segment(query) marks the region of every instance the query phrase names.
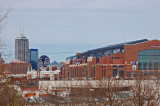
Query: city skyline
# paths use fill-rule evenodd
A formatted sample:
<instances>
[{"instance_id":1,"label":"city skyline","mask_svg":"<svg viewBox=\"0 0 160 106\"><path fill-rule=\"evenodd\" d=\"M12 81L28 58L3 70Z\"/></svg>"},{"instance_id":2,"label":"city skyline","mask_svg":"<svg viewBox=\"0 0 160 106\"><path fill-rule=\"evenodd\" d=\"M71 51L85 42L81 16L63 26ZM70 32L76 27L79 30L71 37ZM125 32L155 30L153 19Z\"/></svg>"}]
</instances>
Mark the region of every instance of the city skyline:
<instances>
[{"instance_id":1,"label":"city skyline","mask_svg":"<svg viewBox=\"0 0 160 106\"><path fill-rule=\"evenodd\" d=\"M160 0L75 0L0 0L0 95L0 105L6 106L40 105L90 105L131 106L146 106L160 106L160 22Z\"/></svg>"},{"instance_id":2,"label":"city skyline","mask_svg":"<svg viewBox=\"0 0 160 106\"><path fill-rule=\"evenodd\" d=\"M56 0L54 1L48 0L49 3L45 2L42 0L38 2L37 0L33 1L29 0L25 1L24 0L20 1L15 0L11 1L10 0L3 3L6 4L4 5L14 7L8 17L6 27L2 34L1 34L8 44L10 46L9 50L14 55L14 50L12 46L14 42L13 42L12 38L15 38L19 32L20 27L24 27L24 32L30 40L30 47L33 48L39 49L39 53L43 53L50 57L51 61L55 60L59 62L64 61L66 57L71 56L75 54L75 52L84 52L90 49L93 49L117 43L123 42L132 41L145 38L150 40L155 39L159 39L160 32L159 29L160 25L159 18L160 18L159 11L160 11L159 2L155 0L153 2L149 2L149 0L145 0L139 1L138 0L132 1L123 0L121 1L115 0L115 2L104 0L99 1L97 0L87 2L83 0L70 0L66 2L60 2ZM74 52L70 53L57 54L60 52ZM48 54L52 52L54 54Z\"/></svg>"}]
</instances>

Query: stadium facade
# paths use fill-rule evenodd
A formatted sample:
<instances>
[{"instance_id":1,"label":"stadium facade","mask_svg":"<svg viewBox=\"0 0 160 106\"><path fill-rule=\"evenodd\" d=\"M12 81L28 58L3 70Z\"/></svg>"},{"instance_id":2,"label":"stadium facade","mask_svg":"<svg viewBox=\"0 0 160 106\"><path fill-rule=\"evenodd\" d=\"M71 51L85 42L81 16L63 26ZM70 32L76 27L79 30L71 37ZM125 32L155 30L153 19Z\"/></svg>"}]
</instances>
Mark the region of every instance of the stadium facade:
<instances>
[{"instance_id":1,"label":"stadium facade","mask_svg":"<svg viewBox=\"0 0 160 106\"><path fill-rule=\"evenodd\" d=\"M96 80L108 78L130 79L139 78L144 78L148 79L155 78L159 77L160 63L160 41L158 40L151 40L143 39L141 40L140 40L128 42L112 45L107 46L102 48L91 50L88 51L83 53L78 53L74 56L68 57L66 58L66 62L64 66L61 70L61 76L60 74L61 79L75 80L88 79Z\"/></svg>"}]
</instances>

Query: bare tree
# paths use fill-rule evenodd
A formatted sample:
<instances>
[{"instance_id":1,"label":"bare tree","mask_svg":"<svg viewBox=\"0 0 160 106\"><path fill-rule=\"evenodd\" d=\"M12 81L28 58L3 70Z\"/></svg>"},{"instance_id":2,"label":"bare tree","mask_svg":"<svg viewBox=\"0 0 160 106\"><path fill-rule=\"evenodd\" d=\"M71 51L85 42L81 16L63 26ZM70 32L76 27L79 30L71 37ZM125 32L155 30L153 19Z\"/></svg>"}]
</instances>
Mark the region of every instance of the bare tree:
<instances>
[{"instance_id":1,"label":"bare tree","mask_svg":"<svg viewBox=\"0 0 160 106\"><path fill-rule=\"evenodd\" d=\"M159 98L160 100L159 96L160 92L158 91L160 90L159 87L159 81L157 80L147 80L137 79L134 81L134 85L133 83L132 86L129 92L130 92L130 96L125 100L128 102L125 102L125 105L128 106L128 105L133 106L155 106L159 105Z\"/></svg>"},{"instance_id":2,"label":"bare tree","mask_svg":"<svg viewBox=\"0 0 160 106\"><path fill-rule=\"evenodd\" d=\"M9 12L10 14L11 8L9 8L5 9L0 7L0 33L1 33L3 29L4 29L7 22L6 20L8 16Z\"/></svg>"},{"instance_id":3,"label":"bare tree","mask_svg":"<svg viewBox=\"0 0 160 106\"><path fill-rule=\"evenodd\" d=\"M23 99L21 95L22 94L18 94L21 92L18 92L17 88L19 88L13 85L9 85L11 84L10 81L6 81L8 82L2 83L0 85L0 96L1 94L0 99L0 105L7 106L7 105L12 106L16 106L14 105L19 106L26 104L24 103L26 102L21 99Z\"/></svg>"},{"instance_id":4,"label":"bare tree","mask_svg":"<svg viewBox=\"0 0 160 106\"><path fill-rule=\"evenodd\" d=\"M11 11L13 9L9 8L4 8L0 7L0 54L3 55L7 55L3 52L7 49L6 47L6 43L5 43L3 38L2 38L1 34L7 23L7 19L8 15ZM0 1L0 3L1 3L1 2Z\"/></svg>"},{"instance_id":5,"label":"bare tree","mask_svg":"<svg viewBox=\"0 0 160 106\"><path fill-rule=\"evenodd\" d=\"M0 82L0 105L7 106L7 105L14 106L16 105L19 106L23 105L25 103L22 101L22 97L21 94L19 94L18 90L11 84L11 80L10 82L9 79L7 79L7 77L5 82ZM7 9L0 7L0 36L2 32L2 31L5 27L7 23L7 20L6 20L11 10L11 8L7 8ZM0 38L0 54L3 54L4 56L4 50L6 49L6 45L1 35ZM3 62L1 63L0 64L0 74L2 77L6 68L6 66Z\"/></svg>"}]
</instances>

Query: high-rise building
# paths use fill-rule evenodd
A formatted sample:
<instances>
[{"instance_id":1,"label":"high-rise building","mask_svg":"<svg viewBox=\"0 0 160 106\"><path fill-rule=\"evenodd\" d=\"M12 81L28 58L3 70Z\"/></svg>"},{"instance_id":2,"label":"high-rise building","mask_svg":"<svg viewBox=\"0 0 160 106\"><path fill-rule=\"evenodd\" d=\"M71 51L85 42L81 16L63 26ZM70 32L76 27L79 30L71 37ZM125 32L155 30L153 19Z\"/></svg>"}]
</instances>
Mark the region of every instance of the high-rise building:
<instances>
[{"instance_id":1,"label":"high-rise building","mask_svg":"<svg viewBox=\"0 0 160 106\"><path fill-rule=\"evenodd\" d=\"M29 49L29 54L30 62L32 66L32 70L33 69L37 70L38 68L38 49Z\"/></svg>"},{"instance_id":2,"label":"high-rise building","mask_svg":"<svg viewBox=\"0 0 160 106\"><path fill-rule=\"evenodd\" d=\"M29 42L27 37L22 33L20 33L20 36L19 34L15 40L15 59L17 59L21 61L28 62L29 62Z\"/></svg>"},{"instance_id":3,"label":"high-rise building","mask_svg":"<svg viewBox=\"0 0 160 106\"><path fill-rule=\"evenodd\" d=\"M50 65L50 60L48 56L44 55L43 54L40 58L39 56L38 63L38 69L43 68L47 69L47 66Z\"/></svg>"}]
</instances>

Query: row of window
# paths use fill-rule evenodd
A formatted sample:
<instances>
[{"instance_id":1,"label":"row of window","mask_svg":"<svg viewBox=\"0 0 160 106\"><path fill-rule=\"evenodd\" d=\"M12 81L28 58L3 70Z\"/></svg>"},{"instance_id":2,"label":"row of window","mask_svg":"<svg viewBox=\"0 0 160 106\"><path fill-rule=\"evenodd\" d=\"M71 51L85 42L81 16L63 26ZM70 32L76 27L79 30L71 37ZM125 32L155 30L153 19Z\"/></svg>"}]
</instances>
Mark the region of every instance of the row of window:
<instances>
[{"instance_id":1,"label":"row of window","mask_svg":"<svg viewBox=\"0 0 160 106\"><path fill-rule=\"evenodd\" d=\"M70 69L68 70L68 78L71 77L86 77L87 73L86 69L87 70L86 68L82 69L77 68L75 69ZM64 69L64 75L63 75L65 79L65 75L67 78L66 74L67 75L66 71L67 73L67 70Z\"/></svg>"},{"instance_id":2,"label":"row of window","mask_svg":"<svg viewBox=\"0 0 160 106\"><path fill-rule=\"evenodd\" d=\"M148 49L150 50L146 50L138 52L138 55L149 55L147 56L151 55L155 55L153 56L160 55L160 49Z\"/></svg>"},{"instance_id":3,"label":"row of window","mask_svg":"<svg viewBox=\"0 0 160 106\"><path fill-rule=\"evenodd\" d=\"M141 70L160 70L160 63L153 63L141 62L143 63L138 63L138 69Z\"/></svg>"},{"instance_id":4,"label":"row of window","mask_svg":"<svg viewBox=\"0 0 160 106\"><path fill-rule=\"evenodd\" d=\"M138 72L138 76L141 77L143 73L144 76L152 75L151 76L153 75L158 76L160 73L156 71L155 72L149 71L151 72L145 72L141 73L143 72ZM134 72L133 71L131 76L131 72L127 72L127 77L132 77L130 76L136 77L136 73Z\"/></svg>"},{"instance_id":5,"label":"row of window","mask_svg":"<svg viewBox=\"0 0 160 106\"><path fill-rule=\"evenodd\" d=\"M113 77L116 77L118 73L117 70L118 69L113 69ZM119 69L119 77L123 77L123 72L124 74L123 70L124 69Z\"/></svg>"},{"instance_id":6,"label":"row of window","mask_svg":"<svg viewBox=\"0 0 160 106\"><path fill-rule=\"evenodd\" d=\"M155 72L149 71L151 72L144 72L143 74L145 75L143 76L153 75L158 76L160 73L156 71ZM131 74L130 70L128 73L127 71L127 77L132 77L130 76L136 77L136 73L135 72L131 72L133 73ZM123 73L124 75L124 70L123 69L119 69L119 77L123 77L124 76ZM114 68L113 73L113 77L116 77L118 73L116 68L115 70ZM138 76L142 76L142 73L142 72L138 72Z\"/></svg>"},{"instance_id":7,"label":"row of window","mask_svg":"<svg viewBox=\"0 0 160 106\"><path fill-rule=\"evenodd\" d=\"M138 52L138 70L159 70L160 68L160 49L148 49L150 50L146 50Z\"/></svg>"},{"instance_id":8,"label":"row of window","mask_svg":"<svg viewBox=\"0 0 160 106\"><path fill-rule=\"evenodd\" d=\"M120 57L111 57L108 59L120 59Z\"/></svg>"},{"instance_id":9,"label":"row of window","mask_svg":"<svg viewBox=\"0 0 160 106\"><path fill-rule=\"evenodd\" d=\"M118 68L118 66L113 66L113 68ZM119 68L123 68L125 66L119 66Z\"/></svg>"},{"instance_id":10,"label":"row of window","mask_svg":"<svg viewBox=\"0 0 160 106\"><path fill-rule=\"evenodd\" d=\"M160 56L149 56L143 55L139 55L138 57L138 61L141 62L160 62Z\"/></svg>"}]
</instances>

